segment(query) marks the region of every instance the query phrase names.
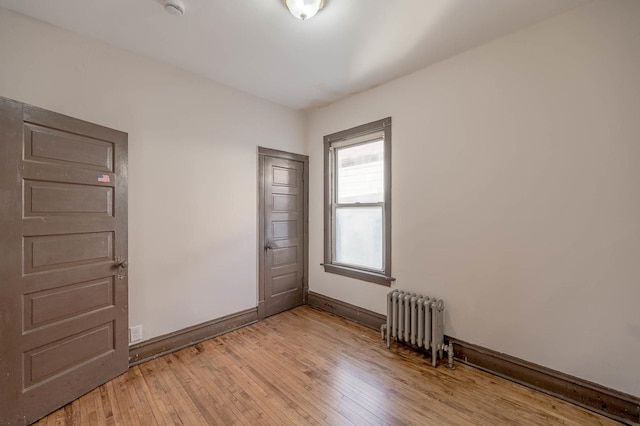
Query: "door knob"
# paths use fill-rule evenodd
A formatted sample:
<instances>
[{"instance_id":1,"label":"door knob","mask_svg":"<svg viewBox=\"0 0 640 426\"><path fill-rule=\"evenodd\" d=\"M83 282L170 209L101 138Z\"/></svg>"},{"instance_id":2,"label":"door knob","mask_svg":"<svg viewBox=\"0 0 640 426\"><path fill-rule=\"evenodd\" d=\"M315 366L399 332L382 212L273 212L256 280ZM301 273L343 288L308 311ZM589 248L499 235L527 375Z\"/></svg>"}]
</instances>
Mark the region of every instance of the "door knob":
<instances>
[{"instance_id":1,"label":"door knob","mask_svg":"<svg viewBox=\"0 0 640 426\"><path fill-rule=\"evenodd\" d=\"M265 245L265 250L273 249L273 245L272 247L271 242L267 242Z\"/></svg>"},{"instance_id":2,"label":"door knob","mask_svg":"<svg viewBox=\"0 0 640 426\"><path fill-rule=\"evenodd\" d=\"M116 260L118 268L119 267L125 269L128 267L128 261L125 259L121 258L117 258Z\"/></svg>"}]
</instances>

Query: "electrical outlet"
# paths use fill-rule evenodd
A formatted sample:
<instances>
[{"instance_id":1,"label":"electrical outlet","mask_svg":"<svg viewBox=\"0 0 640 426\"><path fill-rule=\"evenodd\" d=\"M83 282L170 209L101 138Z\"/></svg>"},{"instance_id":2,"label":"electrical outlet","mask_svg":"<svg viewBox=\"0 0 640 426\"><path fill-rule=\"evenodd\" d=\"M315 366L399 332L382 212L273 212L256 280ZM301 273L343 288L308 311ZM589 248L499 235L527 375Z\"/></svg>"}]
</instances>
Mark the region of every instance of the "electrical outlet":
<instances>
[{"instance_id":1,"label":"electrical outlet","mask_svg":"<svg viewBox=\"0 0 640 426\"><path fill-rule=\"evenodd\" d=\"M143 327L140 325L129 327L130 343L134 343L142 340L142 328Z\"/></svg>"}]
</instances>

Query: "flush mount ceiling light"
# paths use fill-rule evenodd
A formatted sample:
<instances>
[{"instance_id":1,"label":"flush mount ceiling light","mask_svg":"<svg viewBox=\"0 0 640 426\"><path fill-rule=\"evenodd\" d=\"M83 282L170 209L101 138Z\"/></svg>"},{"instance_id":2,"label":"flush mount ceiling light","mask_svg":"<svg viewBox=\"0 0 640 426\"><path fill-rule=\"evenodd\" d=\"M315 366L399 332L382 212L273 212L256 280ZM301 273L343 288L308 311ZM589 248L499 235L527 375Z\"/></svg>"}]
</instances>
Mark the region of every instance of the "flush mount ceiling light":
<instances>
[{"instance_id":1,"label":"flush mount ceiling light","mask_svg":"<svg viewBox=\"0 0 640 426\"><path fill-rule=\"evenodd\" d=\"M170 14L176 16L183 16L185 13L185 7L184 3L180 0L165 0L164 5L165 10Z\"/></svg>"},{"instance_id":2,"label":"flush mount ceiling light","mask_svg":"<svg viewBox=\"0 0 640 426\"><path fill-rule=\"evenodd\" d=\"M310 18L314 16L324 5L324 0L286 0L286 5L292 15L297 18L301 20L305 20Z\"/></svg>"}]
</instances>

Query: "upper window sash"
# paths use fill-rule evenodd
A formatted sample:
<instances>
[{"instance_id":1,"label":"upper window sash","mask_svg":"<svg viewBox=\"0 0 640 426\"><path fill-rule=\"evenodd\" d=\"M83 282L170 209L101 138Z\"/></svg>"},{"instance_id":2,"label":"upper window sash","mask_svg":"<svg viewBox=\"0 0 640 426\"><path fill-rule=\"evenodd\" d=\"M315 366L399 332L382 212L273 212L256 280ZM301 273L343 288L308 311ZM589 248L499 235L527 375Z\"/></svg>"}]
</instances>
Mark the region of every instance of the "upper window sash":
<instances>
[{"instance_id":1,"label":"upper window sash","mask_svg":"<svg viewBox=\"0 0 640 426\"><path fill-rule=\"evenodd\" d=\"M330 142L331 146L330 147L332 150L343 147L373 142L377 140L384 140L385 135L383 131L374 132L365 134L358 136L347 138L333 142Z\"/></svg>"},{"instance_id":2,"label":"upper window sash","mask_svg":"<svg viewBox=\"0 0 640 426\"><path fill-rule=\"evenodd\" d=\"M351 144L351 140L343 141L341 147L330 149L332 176L332 203L344 204L351 203L365 203L384 202L385 198L384 153L385 140L383 135L374 135L376 136L365 141L359 140Z\"/></svg>"}]
</instances>

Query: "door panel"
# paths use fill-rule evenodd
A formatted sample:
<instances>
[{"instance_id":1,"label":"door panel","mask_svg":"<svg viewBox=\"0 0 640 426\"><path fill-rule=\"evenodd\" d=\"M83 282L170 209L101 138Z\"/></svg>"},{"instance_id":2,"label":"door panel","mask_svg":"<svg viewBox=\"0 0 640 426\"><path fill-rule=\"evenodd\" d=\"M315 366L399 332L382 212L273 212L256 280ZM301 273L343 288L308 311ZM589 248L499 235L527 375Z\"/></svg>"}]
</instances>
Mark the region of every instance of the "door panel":
<instances>
[{"instance_id":1,"label":"door panel","mask_svg":"<svg viewBox=\"0 0 640 426\"><path fill-rule=\"evenodd\" d=\"M30 330L98 309L114 305L115 283L114 276L105 278L71 285L61 286L48 290L44 290L28 293L23 295L24 313L24 330Z\"/></svg>"},{"instance_id":2,"label":"door panel","mask_svg":"<svg viewBox=\"0 0 640 426\"><path fill-rule=\"evenodd\" d=\"M127 259L127 134L7 99L0 98L0 316L0 375L4 378L0 387L0 424L26 424L34 421L125 371L128 366L127 272L119 265L119 259Z\"/></svg>"},{"instance_id":3,"label":"door panel","mask_svg":"<svg viewBox=\"0 0 640 426\"><path fill-rule=\"evenodd\" d=\"M26 123L24 128L25 136L25 147L26 159L66 165L76 167L82 167L107 171L112 171L113 151L113 144L109 142L77 135L57 129L48 128Z\"/></svg>"},{"instance_id":4,"label":"door panel","mask_svg":"<svg viewBox=\"0 0 640 426\"><path fill-rule=\"evenodd\" d=\"M24 237L24 274L49 271L53 269L66 268L74 266L105 262L113 259L113 232L101 232L99 233L85 233L68 235L36 236Z\"/></svg>"},{"instance_id":5,"label":"door panel","mask_svg":"<svg viewBox=\"0 0 640 426\"><path fill-rule=\"evenodd\" d=\"M284 248L273 249L272 267L281 267L287 265L294 265L297 263L298 255L298 247L288 247Z\"/></svg>"},{"instance_id":6,"label":"door panel","mask_svg":"<svg viewBox=\"0 0 640 426\"><path fill-rule=\"evenodd\" d=\"M305 255L304 238L304 207L305 193L303 181L304 163L288 159L262 156L263 211L261 223L264 227L264 249L261 261L263 274L265 311L266 317L294 307L303 303Z\"/></svg>"},{"instance_id":7,"label":"door panel","mask_svg":"<svg viewBox=\"0 0 640 426\"><path fill-rule=\"evenodd\" d=\"M65 214L90 215L113 216L113 188L72 184L64 184L58 183L24 180L24 217L56 216Z\"/></svg>"}]
</instances>

